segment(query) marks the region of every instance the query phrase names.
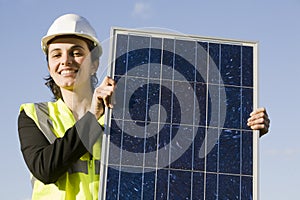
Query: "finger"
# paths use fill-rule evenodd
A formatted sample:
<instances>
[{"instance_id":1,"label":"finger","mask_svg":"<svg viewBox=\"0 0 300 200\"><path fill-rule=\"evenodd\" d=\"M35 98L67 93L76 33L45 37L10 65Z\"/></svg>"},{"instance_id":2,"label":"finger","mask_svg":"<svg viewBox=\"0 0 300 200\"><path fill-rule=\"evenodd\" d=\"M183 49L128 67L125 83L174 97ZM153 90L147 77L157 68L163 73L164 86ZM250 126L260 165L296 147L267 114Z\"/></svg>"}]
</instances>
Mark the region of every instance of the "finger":
<instances>
[{"instance_id":1,"label":"finger","mask_svg":"<svg viewBox=\"0 0 300 200\"><path fill-rule=\"evenodd\" d=\"M251 116L255 115L259 113L266 113L266 109L263 107L259 107L261 108L258 108L251 112L250 115Z\"/></svg>"},{"instance_id":2,"label":"finger","mask_svg":"<svg viewBox=\"0 0 300 200\"><path fill-rule=\"evenodd\" d=\"M108 97L101 98L103 99L104 106L110 108L111 107L110 100Z\"/></svg>"},{"instance_id":3,"label":"finger","mask_svg":"<svg viewBox=\"0 0 300 200\"><path fill-rule=\"evenodd\" d=\"M251 116L251 117L248 118L248 123L250 121L254 121L261 118L263 119L267 119L267 116L266 118L265 113L263 113L259 112L261 113L256 113L256 114Z\"/></svg>"},{"instance_id":4,"label":"finger","mask_svg":"<svg viewBox=\"0 0 300 200\"><path fill-rule=\"evenodd\" d=\"M110 108L114 107L113 106L111 102L111 97L113 92L110 90L101 90L98 94L98 96L97 97L102 99L105 106Z\"/></svg>"},{"instance_id":5,"label":"finger","mask_svg":"<svg viewBox=\"0 0 300 200\"><path fill-rule=\"evenodd\" d=\"M265 124L265 122L264 118L256 118L258 119L248 121L248 123L251 127L251 125L260 124Z\"/></svg>"},{"instance_id":6,"label":"finger","mask_svg":"<svg viewBox=\"0 0 300 200\"><path fill-rule=\"evenodd\" d=\"M248 122L247 125L253 129L255 130L259 130L259 129L263 132L265 133L268 132L269 126L269 122L264 120L264 119L261 118L252 122Z\"/></svg>"},{"instance_id":7,"label":"finger","mask_svg":"<svg viewBox=\"0 0 300 200\"><path fill-rule=\"evenodd\" d=\"M113 85L109 85L109 83L103 82L100 86L96 88L96 91L100 93L101 93L101 91L107 92L105 91L113 93L114 89L115 91L115 86Z\"/></svg>"},{"instance_id":8,"label":"finger","mask_svg":"<svg viewBox=\"0 0 300 200\"><path fill-rule=\"evenodd\" d=\"M260 125L264 127L269 127L269 123L267 122L262 118L256 120L254 121L246 123L249 125L247 126L256 126L256 125L260 126Z\"/></svg>"},{"instance_id":9,"label":"finger","mask_svg":"<svg viewBox=\"0 0 300 200\"><path fill-rule=\"evenodd\" d=\"M99 88L96 93L97 97L102 97L103 98L107 96L112 96L113 92L113 89L107 88L108 87L104 88Z\"/></svg>"},{"instance_id":10,"label":"finger","mask_svg":"<svg viewBox=\"0 0 300 200\"><path fill-rule=\"evenodd\" d=\"M103 85L109 86L113 86L114 88L115 84L115 81L111 78L107 76L106 76L103 81L103 83L102 81Z\"/></svg>"}]
</instances>

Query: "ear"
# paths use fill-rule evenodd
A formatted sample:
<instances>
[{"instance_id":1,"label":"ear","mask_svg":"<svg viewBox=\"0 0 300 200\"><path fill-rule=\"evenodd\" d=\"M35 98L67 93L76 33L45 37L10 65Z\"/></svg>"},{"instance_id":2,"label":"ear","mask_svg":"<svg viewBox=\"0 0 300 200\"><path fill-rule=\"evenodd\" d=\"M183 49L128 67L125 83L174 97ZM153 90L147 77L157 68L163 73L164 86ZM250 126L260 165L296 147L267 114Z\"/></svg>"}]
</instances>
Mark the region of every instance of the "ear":
<instances>
[{"instance_id":1,"label":"ear","mask_svg":"<svg viewBox=\"0 0 300 200\"><path fill-rule=\"evenodd\" d=\"M93 62L91 67L92 73L92 74L96 73L98 69L99 65L99 60L98 59L94 61Z\"/></svg>"}]
</instances>

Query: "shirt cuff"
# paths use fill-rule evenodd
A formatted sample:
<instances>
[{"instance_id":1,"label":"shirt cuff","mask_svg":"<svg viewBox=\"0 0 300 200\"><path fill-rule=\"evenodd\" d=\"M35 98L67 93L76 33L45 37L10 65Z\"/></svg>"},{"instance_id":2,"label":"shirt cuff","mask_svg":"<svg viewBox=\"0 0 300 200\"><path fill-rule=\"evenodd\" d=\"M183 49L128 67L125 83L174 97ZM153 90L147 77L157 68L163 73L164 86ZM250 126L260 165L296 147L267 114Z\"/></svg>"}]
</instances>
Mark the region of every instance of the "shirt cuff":
<instances>
[{"instance_id":1,"label":"shirt cuff","mask_svg":"<svg viewBox=\"0 0 300 200\"><path fill-rule=\"evenodd\" d=\"M81 119L76 122L75 126L78 134L82 142L87 150L92 154L93 154L93 147L97 140L101 140L101 136L103 132L103 129L93 114L89 112L87 112Z\"/></svg>"}]
</instances>

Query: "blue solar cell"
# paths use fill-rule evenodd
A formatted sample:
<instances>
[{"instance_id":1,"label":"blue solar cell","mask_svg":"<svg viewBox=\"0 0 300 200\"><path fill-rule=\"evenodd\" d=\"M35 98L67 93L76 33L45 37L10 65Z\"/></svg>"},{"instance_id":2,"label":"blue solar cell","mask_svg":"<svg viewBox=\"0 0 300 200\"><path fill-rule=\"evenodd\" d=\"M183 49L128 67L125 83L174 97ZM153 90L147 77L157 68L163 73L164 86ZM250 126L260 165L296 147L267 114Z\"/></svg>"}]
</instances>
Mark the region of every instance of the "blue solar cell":
<instances>
[{"instance_id":1,"label":"blue solar cell","mask_svg":"<svg viewBox=\"0 0 300 200\"><path fill-rule=\"evenodd\" d=\"M205 177L205 199L213 200L218 199L218 189L217 174L213 174L207 173Z\"/></svg>"},{"instance_id":2,"label":"blue solar cell","mask_svg":"<svg viewBox=\"0 0 300 200\"><path fill-rule=\"evenodd\" d=\"M219 149L218 153L219 161L219 172L223 173L236 174L240 174L240 167L241 163L240 158L241 157L240 152L240 135L240 131L234 130L224 129L221 134L220 136L219 143Z\"/></svg>"},{"instance_id":3,"label":"blue solar cell","mask_svg":"<svg viewBox=\"0 0 300 200\"><path fill-rule=\"evenodd\" d=\"M240 198L240 178L239 176L227 175L221 175L223 174L219 175L219 182L218 199L222 199L239 200Z\"/></svg>"},{"instance_id":4,"label":"blue solar cell","mask_svg":"<svg viewBox=\"0 0 300 200\"><path fill-rule=\"evenodd\" d=\"M158 170L157 173L156 197L157 200L163 200L168 199L168 188L169 184L168 182L169 174L168 170L160 169L162 170Z\"/></svg>"},{"instance_id":5,"label":"blue solar cell","mask_svg":"<svg viewBox=\"0 0 300 200\"><path fill-rule=\"evenodd\" d=\"M185 124L189 125L193 125L194 119L193 115L194 113L194 104L190 103L191 104L184 104L180 105L180 100L183 99L191 99L192 103L194 99L194 96L189 96L194 93L194 84L190 84L189 82L185 82L173 81L173 92L172 90L173 96L173 118L172 123ZM180 97L182 99L180 99L176 97ZM174 101L175 97L177 101ZM183 113L185 114L183 116L182 112ZM183 117L186 116L188 117Z\"/></svg>"},{"instance_id":6,"label":"blue solar cell","mask_svg":"<svg viewBox=\"0 0 300 200\"><path fill-rule=\"evenodd\" d=\"M238 86L241 85L241 47L236 45L232 45L222 44L221 47L221 68L220 70L223 81L225 85L234 85Z\"/></svg>"},{"instance_id":7,"label":"blue solar cell","mask_svg":"<svg viewBox=\"0 0 300 200\"><path fill-rule=\"evenodd\" d=\"M226 128L231 128L238 129L240 128L241 104L241 88L239 87L226 86L225 88L226 96L226 103L227 111L226 118L224 126Z\"/></svg>"},{"instance_id":8,"label":"blue solar cell","mask_svg":"<svg viewBox=\"0 0 300 200\"><path fill-rule=\"evenodd\" d=\"M145 152L154 152L158 149L158 145L157 143L159 135L157 134L153 136L146 139L145 146ZM149 158L145 159L144 164L145 167L154 168L156 167L157 156L153 154L152 156L148 156L148 157ZM151 135L154 132L158 132L158 130L153 130L155 131L151 131ZM156 128L158 128L158 126L156 123ZM147 132L148 134L148 129Z\"/></svg>"},{"instance_id":9,"label":"blue solar cell","mask_svg":"<svg viewBox=\"0 0 300 200\"><path fill-rule=\"evenodd\" d=\"M124 125L123 129L126 130L131 130L131 132L123 132L122 149L128 151L136 153L143 153L144 151L144 144L145 136L143 135L138 135L139 132L135 128L141 125L141 122L138 126L135 122L136 121L124 121Z\"/></svg>"},{"instance_id":10,"label":"blue solar cell","mask_svg":"<svg viewBox=\"0 0 300 200\"><path fill-rule=\"evenodd\" d=\"M151 200L158 199L251 199L255 197L254 189L257 176L255 148L255 137L247 124L248 116L255 106L256 98L256 91L254 79L255 73L255 43L218 39L213 39L190 36L166 34L145 31L123 30L114 29L113 33L114 45L112 49L113 59L110 74L117 83L114 109L107 112L107 131L104 138L102 165L100 199L136 199Z\"/></svg>"},{"instance_id":11,"label":"blue solar cell","mask_svg":"<svg viewBox=\"0 0 300 200\"><path fill-rule=\"evenodd\" d=\"M163 64L161 75L162 79L165 79L172 80L173 72L174 54L174 40L172 39L163 39L163 44L162 61L162 66Z\"/></svg>"},{"instance_id":12,"label":"blue solar cell","mask_svg":"<svg viewBox=\"0 0 300 200\"><path fill-rule=\"evenodd\" d=\"M210 172L218 172L218 155L219 141L213 142L215 141L208 142L207 140L206 142L206 149L207 153L206 158L206 167L205 171ZM214 137L217 137L219 133L219 130L216 128L208 128L210 134L214 135Z\"/></svg>"},{"instance_id":13,"label":"blue solar cell","mask_svg":"<svg viewBox=\"0 0 300 200\"><path fill-rule=\"evenodd\" d=\"M131 171L131 169L129 168L127 169L123 169L121 172L119 186L120 187L119 192L119 199L129 200L134 199L141 199L142 193L142 178L143 174L141 173L130 173L126 172L127 170Z\"/></svg>"},{"instance_id":14,"label":"blue solar cell","mask_svg":"<svg viewBox=\"0 0 300 200\"><path fill-rule=\"evenodd\" d=\"M179 148L183 148L181 147L186 146L187 143L192 143L193 139L193 127L191 126L183 126L184 134L184 138L179 138L180 140L173 139L171 143L171 156L176 155L177 153L176 149ZM179 169L192 170L192 159L193 153L192 155L193 147L191 144L188 149L184 152L182 156L173 162L170 167L173 169ZM173 133L171 134L179 134L177 133L171 132Z\"/></svg>"},{"instance_id":15,"label":"blue solar cell","mask_svg":"<svg viewBox=\"0 0 300 200\"><path fill-rule=\"evenodd\" d=\"M110 143L111 141L112 145L116 145L117 147L121 147L122 141L122 121L120 120L113 120L112 118L111 122L110 137ZM120 148L113 151L112 150L110 147L109 151L109 155L108 162L111 164L115 165L119 165L120 164L120 160L121 150ZM119 123L119 127L118 125Z\"/></svg>"},{"instance_id":16,"label":"blue solar cell","mask_svg":"<svg viewBox=\"0 0 300 200\"><path fill-rule=\"evenodd\" d=\"M123 66L126 66L127 58L127 54L126 54L128 50L127 49L128 39L128 35L124 35L120 34L115 37L117 37L116 40L117 45L116 50L116 58L117 58L115 62L115 75L124 75L127 69L127 68Z\"/></svg>"},{"instance_id":17,"label":"blue solar cell","mask_svg":"<svg viewBox=\"0 0 300 200\"><path fill-rule=\"evenodd\" d=\"M254 195L253 196L252 190L253 192L253 181L252 177L242 176L241 181L241 199L244 200L252 200Z\"/></svg>"},{"instance_id":18,"label":"blue solar cell","mask_svg":"<svg viewBox=\"0 0 300 200\"><path fill-rule=\"evenodd\" d=\"M194 132L195 136L193 142L194 153L193 158L193 170L200 171L205 171L205 158L199 156L200 154L200 150L202 145L205 145L205 128L201 127L194 127Z\"/></svg>"},{"instance_id":19,"label":"blue solar cell","mask_svg":"<svg viewBox=\"0 0 300 200\"><path fill-rule=\"evenodd\" d=\"M242 134L242 172L240 173L247 175L252 175L253 173L253 133L250 131L243 131Z\"/></svg>"},{"instance_id":20,"label":"blue solar cell","mask_svg":"<svg viewBox=\"0 0 300 200\"><path fill-rule=\"evenodd\" d=\"M174 70L178 71L180 73L174 73L174 75L173 80L186 81L195 81L195 58L196 50L195 52L196 42L192 41L175 40L175 47L174 66Z\"/></svg>"},{"instance_id":21,"label":"blue solar cell","mask_svg":"<svg viewBox=\"0 0 300 200\"><path fill-rule=\"evenodd\" d=\"M253 47L245 46L243 46L242 49L242 86L254 87L253 86L253 55L254 55L253 51Z\"/></svg>"},{"instance_id":22,"label":"blue solar cell","mask_svg":"<svg viewBox=\"0 0 300 200\"><path fill-rule=\"evenodd\" d=\"M190 194L191 196L191 173L188 171L184 171L170 170L170 173L169 178L170 176L169 185L169 199L178 199L187 200L191 199Z\"/></svg>"},{"instance_id":23,"label":"blue solar cell","mask_svg":"<svg viewBox=\"0 0 300 200\"><path fill-rule=\"evenodd\" d=\"M190 199L197 200L204 199L204 173L200 172L194 172L193 175L192 192L192 198Z\"/></svg>"},{"instance_id":24,"label":"blue solar cell","mask_svg":"<svg viewBox=\"0 0 300 200\"><path fill-rule=\"evenodd\" d=\"M161 109L161 111L163 107L163 111L161 112L160 113L160 122L170 123L175 120L172 119L172 103L173 103L175 103L178 107L179 105L176 100L176 98L174 99L172 93L172 82L168 80L162 80L161 83L160 93L161 97L160 103ZM177 118L175 122L179 123L178 118ZM176 101L174 101L172 102L172 98ZM164 110L166 112L163 112ZM180 108L175 108L178 109Z\"/></svg>"},{"instance_id":25,"label":"blue solar cell","mask_svg":"<svg viewBox=\"0 0 300 200\"><path fill-rule=\"evenodd\" d=\"M241 124L242 129L250 130L250 128L251 127L247 126L247 120L249 116L249 113L251 113L253 109L253 88L242 88L242 107L241 105L242 111L242 126Z\"/></svg>"},{"instance_id":26,"label":"blue solar cell","mask_svg":"<svg viewBox=\"0 0 300 200\"><path fill-rule=\"evenodd\" d=\"M147 96L147 80L142 78L131 77L127 77L126 80L126 93L130 94L130 96L125 100L127 100L125 106L127 103L128 107L128 112L125 113L124 119L127 120L131 120L145 121L146 116L145 114L146 110Z\"/></svg>"},{"instance_id":27,"label":"blue solar cell","mask_svg":"<svg viewBox=\"0 0 300 200\"><path fill-rule=\"evenodd\" d=\"M218 116L220 113L219 104L220 106L220 86L218 85L214 85L210 84L207 86L208 94L208 98L205 103L204 105L207 107L207 114L206 125L212 127L219 127L219 118L214 118L211 116ZM212 104L212 100L214 100L214 104Z\"/></svg>"},{"instance_id":28,"label":"blue solar cell","mask_svg":"<svg viewBox=\"0 0 300 200\"><path fill-rule=\"evenodd\" d=\"M150 172L144 173L143 186L143 191L142 195L144 200L150 200L154 199L155 193L155 184L156 178L155 180L156 174L156 173L157 172L154 171Z\"/></svg>"},{"instance_id":29,"label":"blue solar cell","mask_svg":"<svg viewBox=\"0 0 300 200\"><path fill-rule=\"evenodd\" d=\"M160 167L166 167L164 166L164 162L165 160L169 161L170 157L170 149L168 148L168 144L169 144L171 140L171 136L170 134L172 129L170 124L160 124L160 128L158 144L158 150L164 150L165 153L163 154L158 154L157 156L158 162L157 160L157 165Z\"/></svg>"},{"instance_id":30,"label":"blue solar cell","mask_svg":"<svg viewBox=\"0 0 300 200\"><path fill-rule=\"evenodd\" d=\"M161 41L158 41L157 43L160 43L160 44L152 43L151 44L150 55L149 72L149 78L158 79L160 78L161 71L162 67L161 64L162 50L161 48Z\"/></svg>"},{"instance_id":31,"label":"blue solar cell","mask_svg":"<svg viewBox=\"0 0 300 200\"><path fill-rule=\"evenodd\" d=\"M150 51L149 48L145 48L143 49L133 50L129 52L128 53L128 69L127 74L128 76L141 77L148 77L148 69L149 55ZM138 67L138 68L135 67L140 65L144 65L142 68ZM133 69L134 67L134 70L130 70Z\"/></svg>"},{"instance_id":32,"label":"blue solar cell","mask_svg":"<svg viewBox=\"0 0 300 200\"><path fill-rule=\"evenodd\" d=\"M194 99L195 104L198 104L199 108L199 112L195 113L194 114L194 122L199 122L196 125L195 123L193 124L197 126L198 125L203 126L207 125L206 122L206 118L207 120L208 121L210 121L209 117L208 119L206 117L207 112L206 108L207 102L207 85L203 83L195 83L193 87L194 87L195 96Z\"/></svg>"},{"instance_id":33,"label":"blue solar cell","mask_svg":"<svg viewBox=\"0 0 300 200\"><path fill-rule=\"evenodd\" d=\"M208 55L209 53L208 71L208 77L207 81L208 83L219 84L220 82L220 73L215 73L215 70L212 69L215 67L217 67L218 71L220 68L220 44L210 43L209 42Z\"/></svg>"},{"instance_id":34,"label":"blue solar cell","mask_svg":"<svg viewBox=\"0 0 300 200\"><path fill-rule=\"evenodd\" d=\"M208 72L208 60L209 56L208 51L208 43L206 42L197 42L196 45L195 52L196 50L195 67L196 82L206 83L209 82L204 80L207 80Z\"/></svg>"},{"instance_id":35,"label":"blue solar cell","mask_svg":"<svg viewBox=\"0 0 300 200\"><path fill-rule=\"evenodd\" d=\"M108 170L108 177L106 181L107 185L106 195L107 199L114 200L114 199L118 199L119 189L119 177L120 171L116 169L109 167Z\"/></svg>"}]
</instances>

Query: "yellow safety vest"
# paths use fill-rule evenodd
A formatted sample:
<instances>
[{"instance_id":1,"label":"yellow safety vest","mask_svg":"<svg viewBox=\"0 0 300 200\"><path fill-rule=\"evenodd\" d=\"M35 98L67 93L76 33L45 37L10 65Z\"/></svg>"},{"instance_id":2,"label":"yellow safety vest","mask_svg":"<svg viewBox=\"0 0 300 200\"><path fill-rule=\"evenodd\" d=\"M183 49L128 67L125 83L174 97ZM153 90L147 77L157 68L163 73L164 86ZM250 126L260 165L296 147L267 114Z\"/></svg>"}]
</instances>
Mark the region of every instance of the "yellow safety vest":
<instances>
[{"instance_id":1,"label":"yellow safety vest","mask_svg":"<svg viewBox=\"0 0 300 200\"><path fill-rule=\"evenodd\" d=\"M93 156L91 160L89 152L87 153L78 160L71 169L58 179L55 183L49 184L45 184L35 178L33 185L32 200L41 200L45 199L49 200L93 200L98 199L99 183L99 179L101 143L100 141L93 146ZM42 132L45 127L45 123L49 123L49 119L52 127L51 129L52 133L50 135L48 130L43 132L49 141L52 141L48 137L55 135L55 138L64 136L65 132L74 125L76 121L72 113L61 99L55 102L37 103L33 103L21 104L20 111L24 110L27 116L34 120L36 124ZM102 126L104 123L104 117L102 116L98 121ZM45 116L40 117L41 113ZM47 118L45 115L47 113Z\"/></svg>"}]
</instances>

